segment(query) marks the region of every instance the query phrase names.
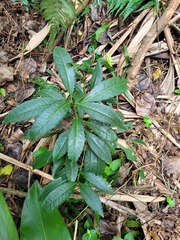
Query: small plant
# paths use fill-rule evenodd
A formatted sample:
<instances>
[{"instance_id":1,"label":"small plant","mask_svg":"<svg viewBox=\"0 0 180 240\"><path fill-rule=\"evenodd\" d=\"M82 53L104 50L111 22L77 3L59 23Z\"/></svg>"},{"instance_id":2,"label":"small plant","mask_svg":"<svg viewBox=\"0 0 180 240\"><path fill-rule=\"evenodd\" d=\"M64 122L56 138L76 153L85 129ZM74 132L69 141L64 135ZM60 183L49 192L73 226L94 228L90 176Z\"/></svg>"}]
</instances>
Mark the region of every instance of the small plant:
<instances>
[{"instance_id":1,"label":"small plant","mask_svg":"<svg viewBox=\"0 0 180 240\"><path fill-rule=\"evenodd\" d=\"M175 205L176 205L174 200L172 200L174 199L169 196L167 196L166 201L170 207L175 207Z\"/></svg>"},{"instance_id":2,"label":"small plant","mask_svg":"<svg viewBox=\"0 0 180 240\"><path fill-rule=\"evenodd\" d=\"M95 67L90 84L90 90L87 94L86 91L75 79L75 71L72 65L72 59L65 49L56 46L53 55L57 70L67 91L66 97L56 88L42 88L39 93L41 97L22 103L15 108L6 116L4 121L7 123L25 121L34 117L35 121L27 132L24 137L33 140L40 137L45 137L48 133L55 134L60 133L58 138L52 151L42 148L38 150L35 154L37 158L33 167L40 168L52 162L54 163L52 171L53 175L56 179L47 185L42 192L40 199L43 203L44 208L52 210L62 204L73 192L76 186L80 188L80 192L85 201L94 211L103 217L103 212L101 203L93 187L106 193L113 194L113 191L108 182L101 176L107 164L112 163L112 155L115 151L117 136L111 127L117 127L120 132L124 131L129 127L123 123L123 117L121 113L114 110L105 104L108 99L127 91L127 83L126 79L118 77L103 80L102 68L100 64ZM117 166L112 166L117 168L120 164L118 159ZM64 118L64 125L60 124Z\"/></svg>"},{"instance_id":3,"label":"small plant","mask_svg":"<svg viewBox=\"0 0 180 240\"><path fill-rule=\"evenodd\" d=\"M153 122L152 119L151 120L148 116L144 116L143 121L146 127L149 128Z\"/></svg>"},{"instance_id":4,"label":"small plant","mask_svg":"<svg viewBox=\"0 0 180 240\"><path fill-rule=\"evenodd\" d=\"M178 95L180 95L180 89L175 89L174 93Z\"/></svg>"}]
</instances>

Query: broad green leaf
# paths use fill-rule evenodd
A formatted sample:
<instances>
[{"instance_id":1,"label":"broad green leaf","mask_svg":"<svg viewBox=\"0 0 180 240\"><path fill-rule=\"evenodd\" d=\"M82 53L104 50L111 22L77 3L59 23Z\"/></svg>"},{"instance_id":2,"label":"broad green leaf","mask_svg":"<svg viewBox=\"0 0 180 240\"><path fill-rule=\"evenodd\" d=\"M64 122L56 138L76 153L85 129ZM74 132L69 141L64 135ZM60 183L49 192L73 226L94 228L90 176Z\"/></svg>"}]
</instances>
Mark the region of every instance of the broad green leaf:
<instances>
[{"instance_id":1,"label":"broad green leaf","mask_svg":"<svg viewBox=\"0 0 180 240\"><path fill-rule=\"evenodd\" d=\"M121 159L116 159L112 161L110 165L110 169L113 171L114 171L118 170L121 165Z\"/></svg>"},{"instance_id":2,"label":"broad green leaf","mask_svg":"<svg viewBox=\"0 0 180 240\"><path fill-rule=\"evenodd\" d=\"M68 181L67 180L66 178L65 180L61 177L58 178L52 181L47 185L43 188L42 192L39 198L39 201L43 201L50 193L64 183Z\"/></svg>"},{"instance_id":3,"label":"broad green leaf","mask_svg":"<svg viewBox=\"0 0 180 240\"><path fill-rule=\"evenodd\" d=\"M68 158L72 161L77 161L79 158L83 150L85 140L84 129L83 125L82 125L81 121L77 116L74 120L70 129L70 132L68 138Z\"/></svg>"},{"instance_id":4,"label":"broad green leaf","mask_svg":"<svg viewBox=\"0 0 180 240\"><path fill-rule=\"evenodd\" d=\"M42 191L42 189L39 184L38 182L35 182L28 193L28 194L25 200L23 208L21 221L20 232L21 240L36 240L34 239L43 240L47 239L56 240L58 235L63 240L71 240L71 236L70 235L67 227L58 209L56 209L49 211L47 209L43 209L42 206L42 202L39 202L38 199Z\"/></svg>"},{"instance_id":5,"label":"broad green leaf","mask_svg":"<svg viewBox=\"0 0 180 240\"><path fill-rule=\"evenodd\" d=\"M93 186L98 189L106 193L113 194L113 190L108 182L101 177L96 175L95 174L90 172L87 172L83 174L86 180L87 181Z\"/></svg>"},{"instance_id":6,"label":"broad green leaf","mask_svg":"<svg viewBox=\"0 0 180 240\"><path fill-rule=\"evenodd\" d=\"M78 166L77 161L71 161L71 160L67 158L65 162L65 166L67 178L69 182L75 182L78 174Z\"/></svg>"},{"instance_id":7,"label":"broad green leaf","mask_svg":"<svg viewBox=\"0 0 180 240\"><path fill-rule=\"evenodd\" d=\"M54 49L53 56L54 61L56 65L56 67L61 78L63 83L65 86L71 96L74 90L75 84L75 73L74 68L70 65L72 62L71 56L69 54L64 48L59 47L55 47Z\"/></svg>"},{"instance_id":8,"label":"broad green leaf","mask_svg":"<svg viewBox=\"0 0 180 240\"><path fill-rule=\"evenodd\" d=\"M80 189L81 194L87 204L90 208L96 212L101 216L103 217L104 216L103 211L102 205L97 194L87 185L82 183L79 183Z\"/></svg>"},{"instance_id":9,"label":"broad green leaf","mask_svg":"<svg viewBox=\"0 0 180 240\"><path fill-rule=\"evenodd\" d=\"M106 162L99 158L98 157L97 168L97 173L95 174L100 175L102 175L104 172L106 165L107 165Z\"/></svg>"},{"instance_id":10,"label":"broad green leaf","mask_svg":"<svg viewBox=\"0 0 180 240\"><path fill-rule=\"evenodd\" d=\"M75 102L79 102L81 100L86 96L86 92L85 91L83 87L82 89L82 86L80 84L76 83L75 86L75 90L73 94L73 98Z\"/></svg>"},{"instance_id":11,"label":"broad green leaf","mask_svg":"<svg viewBox=\"0 0 180 240\"><path fill-rule=\"evenodd\" d=\"M98 61L96 65L96 66L93 72L90 84L91 89L95 86L99 84L101 81L102 83L103 77L103 70L101 65Z\"/></svg>"},{"instance_id":12,"label":"broad green leaf","mask_svg":"<svg viewBox=\"0 0 180 240\"><path fill-rule=\"evenodd\" d=\"M89 148L86 151L84 161L84 171L87 172L97 173L97 168L98 158L96 154Z\"/></svg>"},{"instance_id":13,"label":"broad green leaf","mask_svg":"<svg viewBox=\"0 0 180 240\"><path fill-rule=\"evenodd\" d=\"M45 148L47 150L42 151L40 155L39 153L37 156L37 151L32 155L36 157L33 163L33 169L38 169L43 167L47 165L48 164L50 164L53 160L52 155L52 151L49 151L49 150ZM42 148L41 146L40 149Z\"/></svg>"},{"instance_id":14,"label":"broad green leaf","mask_svg":"<svg viewBox=\"0 0 180 240\"><path fill-rule=\"evenodd\" d=\"M101 82L92 89L82 101L83 102L90 102L101 101L109 99L122 93L126 91L128 88L127 84L127 80L123 78L118 77L114 77L103 81Z\"/></svg>"},{"instance_id":15,"label":"broad green leaf","mask_svg":"<svg viewBox=\"0 0 180 240\"><path fill-rule=\"evenodd\" d=\"M117 112L116 112L111 108L103 104L91 102L80 102L76 105L81 109L85 111L83 112L89 114L91 118L110 125L116 126L120 125L122 121L120 117Z\"/></svg>"},{"instance_id":16,"label":"broad green leaf","mask_svg":"<svg viewBox=\"0 0 180 240\"><path fill-rule=\"evenodd\" d=\"M58 88L54 87L49 88L49 86L45 87L43 87L38 93L44 98L53 98L57 100L63 100L65 99L60 92L60 90Z\"/></svg>"},{"instance_id":17,"label":"broad green leaf","mask_svg":"<svg viewBox=\"0 0 180 240\"><path fill-rule=\"evenodd\" d=\"M85 124L97 135L104 140L111 142L115 142L117 141L117 137L115 133L110 127L106 125L101 125L103 124L97 121L84 121L84 125Z\"/></svg>"},{"instance_id":18,"label":"broad green leaf","mask_svg":"<svg viewBox=\"0 0 180 240\"><path fill-rule=\"evenodd\" d=\"M50 106L51 106L58 101L57 100L52 98L37 98L23 103L17 106L5 117L4 121L5 123L18 122L28 120L31 118L33 118L39 115L39 114Z\"/></svg>"},{"instance_id":19,"label":"broad green leaf","mask_svg":"<svg viewBox=\"0 0 180 240\"><path fill-rule=\"evenodd\" d=\"M61 177L63 180L67 180L67 176L65 167L60 170L56 172L56 178L57 178ZM64 161L65 163L65 160Z\"/></svg>"},{"instance_id":20,"label":"broad green leaf","mask_svg":"<svg viewBox=\"0 0 180 240\"><path fill-rule=\"evenodd\" d=\"M93 134L87 131L86 132L86 136L88 144L94 153L100 158L106 162L110 162L112 161L112 157L110 152L104 141L100 139L100 138Z\"/></svg>"},{"instance_id":21,"label":"broad green leaf","mask_svg":"<svg viewBox=\"0 0 180 240\"><path fill-rule=\"evenodd\" d=\"M52 167L52 175L54 179L59 178L57 177L59 176L57 176L60 171L61 170L63 165L64 165L65 159L65 155L64 157L54 163ZM67 178L65 173L65 178L64 178L60 175L59 177L61 177L64 179L68 179Z\"/></svg>"},{"instance_id":22,"label":"broad green leaf","mask_svg":"<svg viewBox=\"0 0 180 240\"><path fill-rule=\"evenodd\" d=\"M25 137L31 139L29 140L34 140L34 139L44 135L45 134L57 126L62 119L66 116L70 109L70 102L69 102L66 100L60 100L62 101L57 101L52 105L51 105L46 109L38 116L30 129L25 136Z\"/></svg>"},{"instance_id":23,"label":"broad green leaf","mask_svg":"<svg viewBox=\"0 0 180 240\"><path fill-rule=\"evenodd\" d=\"M15 224L12 217L7 204L4 198L2 193L0 191L0 239L5 240L19 240L19 239Z\"/></svg>"},{"instance_id":24,"label":"broad green leaf","mask_svg":"<svg viewBox=\"0 0 180 240\"><path fill-rule=\"evenodd\" d=\"M68 140L69 130L66 131L60 134L56 142L55 143L53 151L53 161L55 162L62 158L66 153L67 152Z\"/></svg>"},{"instance_id":25,"label":"broad green leaf","mask_svg":"<svg viewBox=\"0 0 180 240\"><path fill-rule=\"evenodd\" d=\"M49 193L43 202L43 208L50 210L52 210L56 208L66 201L68 197L72 194L75 188L76 184L77 183L71 182L64 182Z\"/></svg>"},{"instance_id":26,"label":"broad green leaf","mask_svg":"<svg viewBox=\"0 0 180 240\"><path fill-rule=\"evenodd\" d=\"M134 240L134 236L133 232L131 232L127 233L124 237L124 240Z\"/></svg>"}]
</instances>

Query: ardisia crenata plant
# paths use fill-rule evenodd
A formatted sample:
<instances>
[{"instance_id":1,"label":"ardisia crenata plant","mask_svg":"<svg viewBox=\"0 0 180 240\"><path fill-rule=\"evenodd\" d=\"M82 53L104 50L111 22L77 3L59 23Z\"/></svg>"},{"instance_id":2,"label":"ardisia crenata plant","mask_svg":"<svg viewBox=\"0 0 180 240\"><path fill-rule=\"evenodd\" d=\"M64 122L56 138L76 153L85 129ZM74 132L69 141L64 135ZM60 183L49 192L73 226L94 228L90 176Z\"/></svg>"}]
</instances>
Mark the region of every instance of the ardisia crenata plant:
<instances>
[{"instance_id":1,"label":"ardisia crenata plant","mask_svg":"<svg viewBox=\"0 0 180 240\"><path fill-rule=\"evenodd\" d=\"M55 47L53 54L54 61L61 80L67 91L64 95L57 87L46 87L41 89L40 93L40 97L24 102L13 109L4 119L4 123L11 123L25 121L33 118L35 120L30 129L26 132L24 137L33 140L42 137L46 137L53 134L59 134L52 151L45 148L40 148L35 154L36 158L33 167L40 168L51 163L53 164L52 173L54 180L44 187L40 195L39 200L45 209L53 210L64 202L74 192L75 188L79 188L83 199L91 208L101 216L103 216L103 208L98 196L94 189L95 188L106 193L113 194L113 191L108 181L103 178L103 173L106 166L110 165L116 146L117 136L112 128L116 127L118 132L123 132L130 126L123 123L124 117L119 111L115 111L107 102L114 97L127 91L127 80L121 77L115 77L107 79L103 79L103 72L100 63L97 63L92 75L91 81L86 87L82 87L80 83L76 80L76 74L71 57L67 51L60 47Z\"/></svg>"}]
</instances>

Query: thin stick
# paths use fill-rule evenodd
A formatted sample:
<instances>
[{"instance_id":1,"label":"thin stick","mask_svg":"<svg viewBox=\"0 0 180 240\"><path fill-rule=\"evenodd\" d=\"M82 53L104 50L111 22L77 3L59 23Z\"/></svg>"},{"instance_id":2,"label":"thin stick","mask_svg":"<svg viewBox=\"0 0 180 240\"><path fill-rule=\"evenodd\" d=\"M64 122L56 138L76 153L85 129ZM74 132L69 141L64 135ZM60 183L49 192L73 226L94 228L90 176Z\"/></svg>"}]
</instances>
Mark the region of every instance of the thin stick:
<instances>
[{"instance_id":1,"label":"thin stick","mask_svg":"<svg viewBox=\"0 0 180 240\"><path fill-rule=\"evenodd\" d=\"M132 62L133 63L131 68L129 69L128 74L128 79L130 80L134 80L139 71L140 68L145 56L151 45L156 38L165 28L168 24L171 19L171 18L178 7L179 5L179 1L175 0L171 0L169 3L169 4L162 16L162 17L157 20L152 26L150 30L143 40L139 49L134 58Z\"/></svg>"},{"instance_id":2,"label":"thin stick","mask_svg":"<svg viewBox=\"0 0 180 240\"><path fill-rule=\"evenodd\" d=\"M50 180L53 180L53 177L49 174L43 172L43 171L31 168L33 167L31 166L26 164L19 161L4 154L0 153L0 159L1 159L12 164L24 169L35 174L39 175L44 178L46 178Z\"/></svg>"},{"instance_id":3,"label":"thin stick","mask_svg":"<svg viewBox=\"0 0 180 240\"><path fill-rule=\"evenodd\" d=\"M18 197L22 197L22 198L26 197L27 193L25 192L21 192L17 190L12 189L3 187L0 187L0 191L3 191L1 192L6 193L18 196Z\"/></svg>"}]
</instances>

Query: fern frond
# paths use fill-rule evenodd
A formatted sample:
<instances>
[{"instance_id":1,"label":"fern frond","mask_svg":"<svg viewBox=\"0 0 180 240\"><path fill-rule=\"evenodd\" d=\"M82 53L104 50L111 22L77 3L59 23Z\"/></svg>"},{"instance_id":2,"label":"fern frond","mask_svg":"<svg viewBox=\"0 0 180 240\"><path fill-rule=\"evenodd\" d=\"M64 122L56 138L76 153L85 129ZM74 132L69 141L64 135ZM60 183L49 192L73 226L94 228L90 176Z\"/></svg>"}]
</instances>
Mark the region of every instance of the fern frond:
<instances>
[{"instance_id":1,"label":"fern frond","mask_svg":"<svg viewBox=\"0 0 180 240\"><path fill-rule=\"evenodd\" d=\"M145 0L108 0L109 10L109 12L114 13L115 15L119 14L119 13L123 15L123 20L125 20L130 14L136 10L143 4ZM141 10L157 4L157 0L150 0L150 1L141 8L140 8Z\"/></svg>"},{"instance_id":2,"label":"fern frond","mask_svg":"<svg viewBox=\"0 0 180 240\"><path fill-rule=\"evenodd\" d=\"M51 27L50 34L49 46L51 46L54 41L56 36L60 30L60 28L64 29L65 30L67 28L68 24L72 23L72 22L76 17L75 9L74 4L72 0L42 0L40 6L41 11L42 9L44 19L46 20Z\"/></svg>"}]
</instances>

